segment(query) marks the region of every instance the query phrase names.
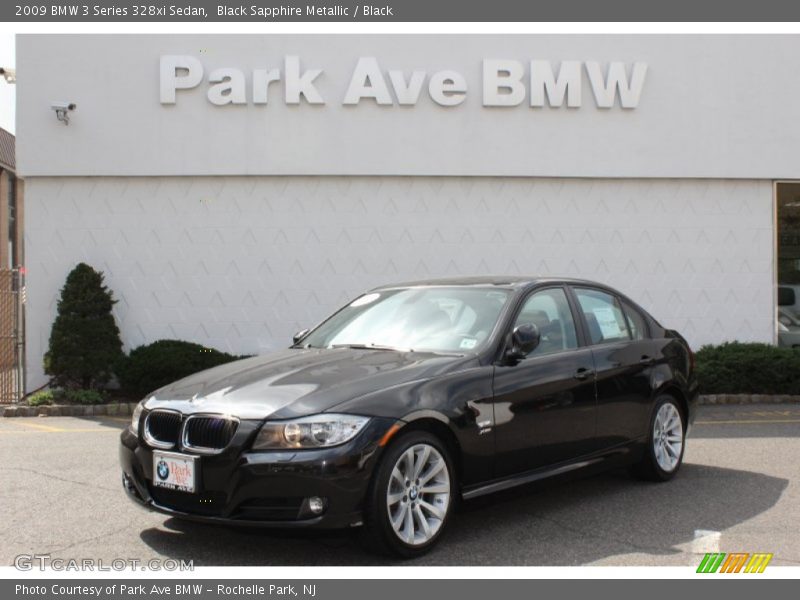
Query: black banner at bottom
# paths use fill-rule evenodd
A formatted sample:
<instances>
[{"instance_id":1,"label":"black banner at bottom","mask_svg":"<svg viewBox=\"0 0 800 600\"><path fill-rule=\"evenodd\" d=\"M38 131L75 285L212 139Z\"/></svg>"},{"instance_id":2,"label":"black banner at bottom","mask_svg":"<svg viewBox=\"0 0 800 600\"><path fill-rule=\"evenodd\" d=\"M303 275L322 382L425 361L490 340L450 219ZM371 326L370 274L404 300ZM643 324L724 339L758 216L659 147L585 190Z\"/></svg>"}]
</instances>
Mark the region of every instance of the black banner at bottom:
<instances>
[{"instance_id":1,"label":"black banner at bottom","mask_svg":"<svg viewBox=\"0 0 800 600\"><path fill-rule=\"evenodd\" d=\"M397 600L440 598L452 598L460 600L484 600L488 598L616 598L645 597L649 600L673 600L677 597L690 597L698 593L725 594L726 600L745 599L752 600L755 594L789 597L796 588L796 582L790 580L768 579L751 576L698 575L697 579L661 580L644 579L626 580L605 579L601 580L511 579L488 580L462 579L370 579L348 580L344 579L264 580L118 579L44 579L4 580L0 586L0 597L7 599L83 600L95 598L103 600L185 598L193 600L350 600L356 599Z\"/></svg>"}]
</instances>

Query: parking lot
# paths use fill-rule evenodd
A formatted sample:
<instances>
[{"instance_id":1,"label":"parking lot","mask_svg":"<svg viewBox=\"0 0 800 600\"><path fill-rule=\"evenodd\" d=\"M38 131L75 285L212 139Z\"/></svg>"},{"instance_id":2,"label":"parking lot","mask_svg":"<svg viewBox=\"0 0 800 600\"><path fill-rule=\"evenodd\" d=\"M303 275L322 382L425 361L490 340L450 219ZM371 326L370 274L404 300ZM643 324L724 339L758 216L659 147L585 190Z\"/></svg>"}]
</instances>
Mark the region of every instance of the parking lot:
<instances>
[{"instance_id":1,"label":"parking lot","mask_svg":"<svg viewBox=\"0 0 800 600\"><path fill-rule=\"evenodd\" d=\"M773 552L773 565L800 565L800 539L796 534L800 486L800 406L795 405L703 406L687 446L684 466L676 479L666 485L633 481L623 470L528 486L463 504L441 544L431 554L410 563L424 565L696 565L706 551ZM44 554L67 559L164 558L193 559L195 565L375 565L391 561L364 553L352 532L318 535L265 531L249 531L187 523L141 510L127 500L120 486L117 459L118 433L128 420L120 417L7 418L0 421L0 455L3 486L0 507L0 564L11 564L18 554Z\"/></svg>"}]
</instances>

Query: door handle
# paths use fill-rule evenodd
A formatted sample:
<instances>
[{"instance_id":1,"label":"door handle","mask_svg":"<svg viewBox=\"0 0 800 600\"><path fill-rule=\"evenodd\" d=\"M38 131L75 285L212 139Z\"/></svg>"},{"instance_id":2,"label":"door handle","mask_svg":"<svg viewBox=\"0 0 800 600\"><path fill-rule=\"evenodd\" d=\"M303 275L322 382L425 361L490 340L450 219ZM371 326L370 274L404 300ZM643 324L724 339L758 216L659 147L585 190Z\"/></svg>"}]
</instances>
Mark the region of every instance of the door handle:
<instances>
[{"instance_id":1,"label":"door handle","mask_svg":"<svg viewBox=\"0 0 800 600\"><path fill-rule=\"evenodd\" d=\"M648 366L654 365L656 361L655 358L651 357L647 355L643 355L640 360L640 364Z\"/></svg>"},{"instance_id":2,"label":"door handle","mask_svg":"<svg viewBox=\"0 0 800 600\"><path fill-rule=\"evenodd\" d=\"M578 380L586 380L594 374L594 370L585 368L580 368L574 373L574 378Z\"/></svg>"}]
</instances>

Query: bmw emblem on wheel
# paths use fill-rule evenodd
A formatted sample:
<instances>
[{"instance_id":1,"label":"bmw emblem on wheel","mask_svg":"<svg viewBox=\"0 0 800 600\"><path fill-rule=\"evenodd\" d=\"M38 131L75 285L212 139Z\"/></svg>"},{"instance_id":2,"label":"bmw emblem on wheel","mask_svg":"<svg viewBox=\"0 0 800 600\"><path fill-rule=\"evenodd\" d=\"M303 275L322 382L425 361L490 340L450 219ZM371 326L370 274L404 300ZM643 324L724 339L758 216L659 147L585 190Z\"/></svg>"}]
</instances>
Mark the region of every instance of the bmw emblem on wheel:
<instances>
[{"instance_id":1,"label":"bmw emblem on wheel","mask_svg":"<svg viewBox=\"0 0 800 600\"><path fill-rule=\"evenodd\" d=\"M169 469L167 464L163 459L158 462L157 468L157 473L160 479L166 480L169 474Z\"/></svg>"}]
</instances>

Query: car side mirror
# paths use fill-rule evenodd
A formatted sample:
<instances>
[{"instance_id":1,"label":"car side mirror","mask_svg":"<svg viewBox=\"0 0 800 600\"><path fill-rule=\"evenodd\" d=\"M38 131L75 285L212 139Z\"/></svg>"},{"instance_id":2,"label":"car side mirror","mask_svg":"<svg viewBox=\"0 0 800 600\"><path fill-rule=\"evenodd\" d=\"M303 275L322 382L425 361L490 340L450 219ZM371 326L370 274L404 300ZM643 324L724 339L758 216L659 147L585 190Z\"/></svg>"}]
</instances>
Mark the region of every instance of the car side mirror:
<instances>
[{"instance_id":1,"label":"car side mirror","mask_svg":"<svg viewBox=\"0 0 800 600\"><path fill-rule=\"evenodd\" d=\"M293 339L293 344L297 344L300 341L309 333L310 329L306 328L294 334Z\"/></svg>"},{"instance_id":2,"label":"car side mirror","mask_svg":"<svg viewBox=\"0 0 800 600\"><path fill-rule=\"evenodd\" d=\"M513 330L510 337L510 344L506 356L509 360L520 360L529 354L538 347L541 339L541 335L538 327L532 323L527 323L516 326Z\"/></svg>"}]
</instances>

